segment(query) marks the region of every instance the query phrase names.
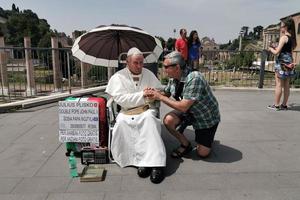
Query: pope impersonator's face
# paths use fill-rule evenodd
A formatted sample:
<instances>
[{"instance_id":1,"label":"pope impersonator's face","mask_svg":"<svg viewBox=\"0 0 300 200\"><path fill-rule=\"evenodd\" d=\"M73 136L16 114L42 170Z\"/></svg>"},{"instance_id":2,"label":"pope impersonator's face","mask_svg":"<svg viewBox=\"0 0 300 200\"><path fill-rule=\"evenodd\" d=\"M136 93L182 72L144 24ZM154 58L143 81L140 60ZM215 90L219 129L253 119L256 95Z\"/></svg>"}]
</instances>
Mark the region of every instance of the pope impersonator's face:
<instances>
[{"instance_id":1,"label":"pope impersonator's face","mask_svg":"<svg viewBox=\"0 0 300 200\"><path fill-rule=\"evenodd\" d=\"M143 63L144 65L144 59L143 55L133 55L127 58L127 63L128 67L132 74L137 75L138 75L142 73Z\"/></svg>"}]
</instances>

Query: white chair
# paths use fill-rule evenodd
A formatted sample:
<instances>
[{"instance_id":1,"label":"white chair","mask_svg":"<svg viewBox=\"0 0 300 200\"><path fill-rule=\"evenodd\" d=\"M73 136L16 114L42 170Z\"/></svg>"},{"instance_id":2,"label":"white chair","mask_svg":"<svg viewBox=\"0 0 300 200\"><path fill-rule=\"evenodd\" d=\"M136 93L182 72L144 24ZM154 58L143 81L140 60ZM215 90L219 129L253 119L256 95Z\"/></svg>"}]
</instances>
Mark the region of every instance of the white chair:
<instances>
[{"instance_id":1,"label":"white chair","mask_svg":"<svg viewBox=\"0 0 300 200\"><path fill-rule=\"evenodd\" d=\"M118 107L113 98L112 97L107 101L107 105L106 105L108 113L107 112L108 121L108 125L109 129L108 134L108 155L110 163L114 163L114 160L111 153L111 146L112 134L113 128L115 124L116 120L116 116L118 115Z\"/></svg>"}]
</instances>

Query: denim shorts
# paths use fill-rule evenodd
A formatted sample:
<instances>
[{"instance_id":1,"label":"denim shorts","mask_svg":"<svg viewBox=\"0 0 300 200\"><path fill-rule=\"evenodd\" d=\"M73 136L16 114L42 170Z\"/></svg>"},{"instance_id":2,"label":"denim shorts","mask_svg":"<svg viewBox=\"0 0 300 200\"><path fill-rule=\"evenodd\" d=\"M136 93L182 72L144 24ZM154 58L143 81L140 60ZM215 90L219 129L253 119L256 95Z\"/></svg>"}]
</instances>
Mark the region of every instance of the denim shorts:
<instances>
[{"instance_id":1,"label":"denim shorts","mask_svg":"<svg viewBox=\"0 0 300 200\"><path fill-rule=\"evenodd\" d=\"M286 69L282 66L285 64L291 64L292 62L292 54L288 53L280 53L280 54L276 60L275 65L275 71L280 79L284 79L294 77L296 74L295 69Z\"/></svg>"}]
</instances>

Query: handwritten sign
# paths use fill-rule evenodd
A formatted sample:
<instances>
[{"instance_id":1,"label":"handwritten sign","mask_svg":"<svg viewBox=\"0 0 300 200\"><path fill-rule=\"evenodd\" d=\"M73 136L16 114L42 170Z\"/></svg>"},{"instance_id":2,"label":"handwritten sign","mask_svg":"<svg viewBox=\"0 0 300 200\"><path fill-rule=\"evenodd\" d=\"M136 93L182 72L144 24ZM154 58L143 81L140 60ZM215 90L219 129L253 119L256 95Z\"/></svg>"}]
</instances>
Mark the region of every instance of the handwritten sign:
<instances>
[{"instance_id":1,"label":"handwritten sign","mask_svg":"<svg viewBox=\"0 0 300 200\"><path fill-rule=\"evenodd\" d=\"M97 102L93 102L81 101L83 102L75 101L59 101L59 111L58 109L59 116L59 142L68 142L91 143L95 143L95 144L99 143L99 110Z\"/></svg>"}]
</instances>

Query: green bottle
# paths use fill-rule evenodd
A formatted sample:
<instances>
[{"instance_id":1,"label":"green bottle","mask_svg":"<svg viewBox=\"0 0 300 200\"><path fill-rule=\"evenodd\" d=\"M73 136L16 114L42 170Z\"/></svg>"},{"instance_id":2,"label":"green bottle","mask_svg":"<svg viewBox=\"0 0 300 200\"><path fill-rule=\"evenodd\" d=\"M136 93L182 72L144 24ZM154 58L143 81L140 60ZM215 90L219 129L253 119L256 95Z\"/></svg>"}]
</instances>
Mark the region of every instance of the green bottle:
<instances>
[{"instance_id":1,"label":"green bottle","mask_svg":"<svg viewBox=\"0 0 300 200\"><path fill-rule=\"evenodd\" d=\"M78 177L77 168L77 161L75 155L74 157L74 152L72 151L69 157L69 161L70 175L72 178L77 177Z\"/></svg>"},{"instance_id":2,"label":"green bottle","mask_svg":"<svg viewBox=\"0 0 300 200\"><path fill-rule=\"evenodd\" d=\"M69 156L71 151L76 151L76 147L75 143L69 142L66 143L66 148L67 152L66 155Z\"/></svg>"}]
</instances>

